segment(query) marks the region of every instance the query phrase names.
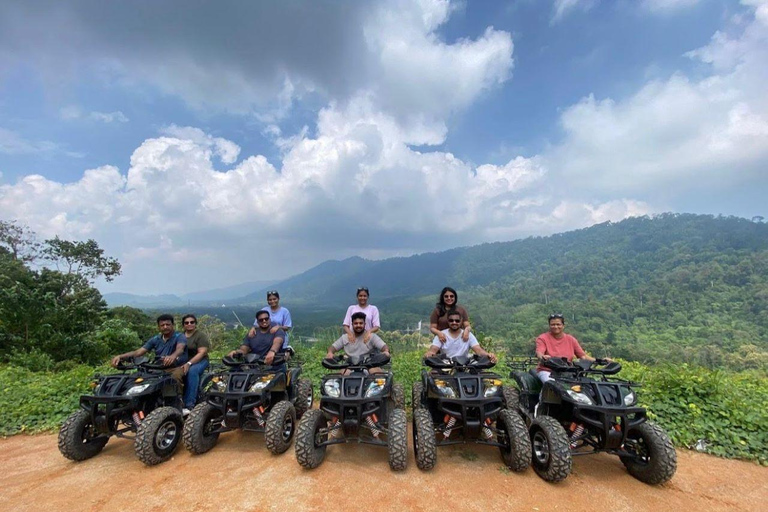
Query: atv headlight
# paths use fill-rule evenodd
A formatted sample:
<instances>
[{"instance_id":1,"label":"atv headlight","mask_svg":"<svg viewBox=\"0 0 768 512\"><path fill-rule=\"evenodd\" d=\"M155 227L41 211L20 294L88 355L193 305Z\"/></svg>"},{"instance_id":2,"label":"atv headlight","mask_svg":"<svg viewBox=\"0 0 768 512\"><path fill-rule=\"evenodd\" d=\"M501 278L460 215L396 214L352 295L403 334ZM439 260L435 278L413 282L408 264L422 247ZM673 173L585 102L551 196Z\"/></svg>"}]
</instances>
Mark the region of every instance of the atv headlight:
<instances>
[{"instance_id":1,"label":"atv headlight","mask_svg":"<svg viewBox=\"0 0 768 512\"><path fill-rule=\"evenodd\" d=\"M484 397L489 397L497 395L502 385L502 381L498 379L483 379Z\"/></svg>"},{"instance_id":2,"label":"atv headlight","mask_svg":"<svg viewBox=\"0 0 768 512\"><path fill-rule=\"evenodd\" d=\"M333 398L336 398L340 396L340 379L328 379L324 384L324 388L325 394Z\"/></svg>"},{"instance_id":3,"label":"atv headlight","mask_svg":"<svg viewBox=\"0 0 768 512\"><path fill-rule=\"evenodd\" d=\"M255 392L263 390L270 383L274 377L274 374L269 374L264 376L263 376L250 387L249 392Z\"/></svg>"},{"instance_id":4,"label":"atv headlight","mask_svg":"<svg viewBox=\"0 0 768 512\"><path fill-rule=\"evenodd\" d=\"M629 390L628 394L624 395L623 401L626 406L630 406L634 405L637 401L637 397L633 390Z\"/></svg>"},{"instance_id":5,"label":"atv headlight","mask_svg":"<svg viewBox=\"0 0 768 512\"><path fill-rule=\"evenodd\" d=\"M593 402L591 398L583 392L575 391L571 389L566 389L567 394L574 400L579 403L589 405L593 405Z\"/></svg>"},{"instance_id":6,"label":"atv headlight","mask_svg":"<svg viewBox=\"0 0 768 512\"><path fill-rule=\"evenodd\" d=\"M222 392L226 392L227 388L228 380L228 375L222 375L220 376L216 376L212 378L211 382L211 386L215 391Z\"/></svg>"},{"instance_id":7,"label":"atv headlight","mask_svg":"<svg viewBox=\"0 0 768 512\"><path fill-rule=\"evenodd\" d=\"M128 390L125 395L134 395L139 394L145 391L150 385L150 383L145 384L136 385L128 389Z\"/></svg>"},{"instance_id":8,"label":"atv headlight","mask_svg":"<svg viewBox=\"0 0 768 512\"><path fill-rule=\"evenodd\" d=\"M456 392L453 388L447 381L438 379L434 381L437 391L443 396L447 398L456 398Z\"/></svg>"},{"instance_id":9,"label":"atv headlight","mask_svg":"<svg viewBox=\"0 0 768 512\"><path fill-rule=\"evenodd\" d=\"M384 388L386 383L386 379L382 378L377 378L370 382L368 386L364 395L365 398L373 397L381 394Z\"/></svg>"}]
</instances>

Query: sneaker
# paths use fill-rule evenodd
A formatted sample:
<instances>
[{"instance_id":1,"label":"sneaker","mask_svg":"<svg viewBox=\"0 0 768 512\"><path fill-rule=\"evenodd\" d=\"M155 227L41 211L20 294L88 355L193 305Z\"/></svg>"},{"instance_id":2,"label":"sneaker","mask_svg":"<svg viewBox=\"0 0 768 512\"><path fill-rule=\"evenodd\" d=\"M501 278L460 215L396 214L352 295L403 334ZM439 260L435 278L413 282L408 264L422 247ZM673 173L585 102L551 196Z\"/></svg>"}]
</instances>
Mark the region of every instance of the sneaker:
<instances>
[{"instance_id":1,"label":"sneaker","mask_svg":"<svg viewBox=\"0 0 768 512\"><path fill-rule=\"evenodd\" d=\"M190 409L186 408L186 407L182 409L182 415L185 417L191 413Z\"/></svg>"}]
</instances>

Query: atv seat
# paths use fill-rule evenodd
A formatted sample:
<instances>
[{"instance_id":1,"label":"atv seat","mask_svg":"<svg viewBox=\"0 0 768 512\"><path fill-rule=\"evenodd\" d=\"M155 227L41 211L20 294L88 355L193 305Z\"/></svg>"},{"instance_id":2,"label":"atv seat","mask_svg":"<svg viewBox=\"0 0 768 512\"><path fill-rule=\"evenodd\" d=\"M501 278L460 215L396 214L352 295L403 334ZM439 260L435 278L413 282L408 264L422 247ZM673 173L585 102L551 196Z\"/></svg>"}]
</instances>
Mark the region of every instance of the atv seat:
<instances>
[{"instance_id":1,"label":"atv seat","mask_svg":"<svg viewBox=\"0 0 768 512\"><path fill-rule=\"evenodd\" d=\"M523 392L537 394L540 392L542 385L541 381L536 374L534 369L532 369L528 372L513 372L513 377Z\"/></svg>"}]
</instances>

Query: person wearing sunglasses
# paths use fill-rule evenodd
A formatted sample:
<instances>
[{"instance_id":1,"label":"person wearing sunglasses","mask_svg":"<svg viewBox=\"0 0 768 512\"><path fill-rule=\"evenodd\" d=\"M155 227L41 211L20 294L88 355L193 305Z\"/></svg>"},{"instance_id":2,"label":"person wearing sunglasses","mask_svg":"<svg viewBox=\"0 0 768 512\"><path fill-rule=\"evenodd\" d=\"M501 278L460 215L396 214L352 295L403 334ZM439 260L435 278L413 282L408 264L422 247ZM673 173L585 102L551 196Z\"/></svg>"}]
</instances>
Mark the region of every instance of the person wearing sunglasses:
<instances>
[{"instance_id":1,"label":"person wearing sunglasses","mask_svg":"<svg viewBox=\"0 0 768 512\"><path fill-rule=\"evenodd\" d=\"M351 315L352 332L356 336L351 340L345 335L340 336L327 350L326 358L333 358L336 351L343 350L349 356L364 356L376 350L390 357L389 349L383 340L375 333L369 335L368 341L365 339L366 327L366 318L364 313L360 312L356 312ZM371 373L375 373L373 368Z\"/></svg>"},{"instance_id":2,"label":"person wearing sunglasses","mask_svg":"<svg viewBox=\"0 0 768 512\"><path fill-rule=\"evenodd\" d=\"M210 348L210 343L206 334L198 329L198 322L196 316L192 314L187 314L182 317L182 321L184 332L187 342L187 352L188 360L182 367L184 371L186 382L183 400L184 400L183 414L186 415L195 405L197 398L197 393L201 375L209 365L208 352Z\"/></svg>"},{"instance_id":3,"label":"person wearing sunglasses","mask_svg":"<svg viewBox=\"0 0 768 512\"><path fill-rule=\"evenodd\" d=\"M272 333L270 315L268 311L261 310L256 313L256 319L258 326L254 336L247 335L243 341L239 349L231 351L228 355L231 357L236 355L238 352L244 355L249 353L253 353L260 357L263 357L266 365L271 365L276 354L284 352L282 349L285 333L280 329ZM276 371L285 371L286 366L283 364L278 367L272 367Z\"/></svg>"},{"instance_id":4,"label":"person wearing sunglasses","mask_svg":"<svg viewBox=\"0 0 768 512\"><path fill-rule=\"evenodd\" d=\"M283 350L287 349L289 342L289 331L292 327L292 320L289 310L279 305L280 296L277 290L271 290L267 292L267 301L268 305L261 309L261 311L267 311L270 315L271 333L275 334L278 330L282 330L284 334ZM253 327L249 330L249 337L254 337L259 324L255 319Z\"/></svg>"},{"instance_id":5,"label":"person wearing sunglasses","mask_svg":"<svg viewBox=\"0 0 768 512\"><path fill-rule=\"evenodd\" d=\"M474 335L470 332L466 342L463 338L463 326L464 318L462 314L455 310L449 310L446 316L447 318L448 328L442 331L444 340L436 335L432 343L424 357L430 357L435 355L440 352L447 357L450 358L468 355L470 349L476 354L482 356L486 356L494 363L498 362L495 354L485 351L479 344Z\"/></svg>"},{"instance_id":6,"label":"person wearing sunglasses","mask_svg":"<svg viewBox=\"0 0 768 512\"><path fill-rule=\"evenodd\" d=\"M452 310L458 312L462 318L461 326L462 330L461 337L466 342L470 339L471 327L466 309L458 304L458 294L452 287L445 287L442 290L435 308L430 315L430 331L439 338L443 344L446 340L444 331L449 328L447 313Z\"/></svg>"},{"instance_id":7,"label":"person wearing sunglasses","mask_svg":"<svg viewBox=\"0 0 768 512\"><path fill-rule=\"evenodd\" d=\"M380 321L379 312L376 306L368 304L369 294L368 288L364 287L357 288L357 304L349 306L343 322L343 329L347 336L349 342L354 342L357 337L352 328L352 315L356 313L363 313L365 316L365 329L363 334L363 338L366 343L371 339L371 336L380 330Z\"/></svg>"},{"instance_id":8,"label":"person wearing sunglasses","mask_svg":"<svg viewBox=\"0 0 768 512\"><path fill-rule=\"evenodd\" d=\"M586 354L575 337L564 332L564 315L557 313L549 315L548 319L549 323L549 331L544 333L537 337L536 342L536 357L542 362L552 357L564 357L567 361L572 362L574 358L585 359L593 362L596 359ZM549 380L552 371L541 364L536 367L536 372L542 382Z\"/></svg>"}]
</instances>

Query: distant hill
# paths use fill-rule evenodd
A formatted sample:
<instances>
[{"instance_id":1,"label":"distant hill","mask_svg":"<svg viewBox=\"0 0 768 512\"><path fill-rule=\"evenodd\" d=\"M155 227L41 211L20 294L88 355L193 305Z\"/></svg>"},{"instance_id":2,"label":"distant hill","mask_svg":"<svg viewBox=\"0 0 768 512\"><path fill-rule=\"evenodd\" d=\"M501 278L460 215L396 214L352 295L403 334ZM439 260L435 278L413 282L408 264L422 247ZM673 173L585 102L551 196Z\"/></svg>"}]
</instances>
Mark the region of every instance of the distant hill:
<instances>
[{"instance_id":1,"label":"distant hill","mask_svg":"<svg viewBox=\"0 0 768 512\"><path fill-rule=\"evenodd\" d=\"M126 293L107 293L103 296L110 307L121 306L130 306L140 308L176 307L188 305L197 305L216 306L223 302L231 301L234 297L238 297L255 292L253 290L268 289L275 281L254 281L221 288L190 293L179 296L170 294L144 296Z\"/></svg>"},{"instance_id":2,"label":"distant hill","mask_svg":"<svg viewBox=\"0 0 768 512\"><path fill-rule=\"evenodd\" d=\"M170 306L179 306L185 303L183 299L176 295L171 294L151 295L147 296L115 292L117 293L107 293L102 296L110 307L123 306L129 306L139 308L150 308Z\"/></svg>"}]
</instances>

